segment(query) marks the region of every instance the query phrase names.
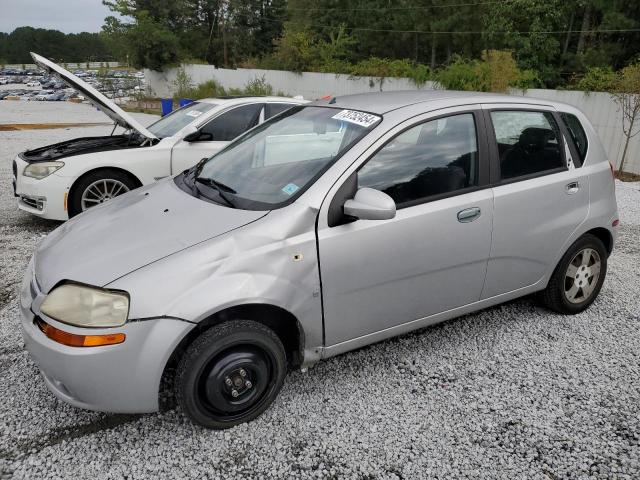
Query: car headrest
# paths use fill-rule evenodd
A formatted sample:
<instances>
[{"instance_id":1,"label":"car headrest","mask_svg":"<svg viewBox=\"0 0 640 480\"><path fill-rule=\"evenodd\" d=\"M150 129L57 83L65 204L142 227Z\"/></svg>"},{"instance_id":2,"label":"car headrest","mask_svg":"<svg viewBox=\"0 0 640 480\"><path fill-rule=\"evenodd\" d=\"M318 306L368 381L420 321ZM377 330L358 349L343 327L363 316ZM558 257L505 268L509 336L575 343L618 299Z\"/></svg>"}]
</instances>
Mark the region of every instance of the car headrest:
<instances>
[{"instance_id":1,"label":"car headrest","mask_svg":"<svg viewBox=\"0 0 640 480\"><path fill-rule=\"evenodd\" d=\"M545 147L551 139L555 137L555 133L549 129L537 127L529 127L524 129L519 138L519 144L524 147L537 149L541 149Z\"/></svg>"}]
</instances>

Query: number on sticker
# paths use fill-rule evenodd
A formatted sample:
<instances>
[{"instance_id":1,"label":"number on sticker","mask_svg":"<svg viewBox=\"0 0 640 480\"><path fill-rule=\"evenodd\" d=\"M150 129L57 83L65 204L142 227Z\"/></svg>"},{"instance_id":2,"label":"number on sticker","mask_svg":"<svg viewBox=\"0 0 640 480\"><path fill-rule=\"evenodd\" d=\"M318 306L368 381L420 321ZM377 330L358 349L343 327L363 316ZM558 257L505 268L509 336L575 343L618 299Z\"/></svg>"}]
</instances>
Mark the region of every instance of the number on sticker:
<instances>
[{"instance_id":1,"label":"number on sticker","mask_svg":"<svg viewBox=\"0 0 640 480\"><path fill-rule=\"evenodd\" d=\"M379 116L363 112L351 110L343 110L332 117L333 119L347 122L359 125L367 128L376 123L380 118Z\"/></svg>"}]
</instances>

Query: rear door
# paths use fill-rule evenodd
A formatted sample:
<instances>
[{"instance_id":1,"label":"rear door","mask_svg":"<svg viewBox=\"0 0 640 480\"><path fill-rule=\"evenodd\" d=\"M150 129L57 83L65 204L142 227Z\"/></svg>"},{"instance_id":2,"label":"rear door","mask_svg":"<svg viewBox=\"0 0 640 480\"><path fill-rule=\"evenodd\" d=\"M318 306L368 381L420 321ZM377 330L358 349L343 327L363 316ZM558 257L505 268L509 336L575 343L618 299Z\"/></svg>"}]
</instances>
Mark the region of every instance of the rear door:
<instances>
[{"instance_id":1,"label":"rear door","mask_svg":"<svg viewBox=\"0 0 640 480\"><path fill-rule=\"evenodd\" d=\"M181 140L177 142L172 151L172 174L176 174L186 169L190 168L203 158L212 156L223 148L233 139L257 125L263 107L263 103L253 103L238 106L222 113L200 127L200 131L203 136L202 140L188 142Z\"/></svg>"},{"instance_id":2,"label":"rear door","mask_svg":"<svg viewBox=\"0 0 640 480\"><path fill-rule=\"evenodd\" d=\"M577 165L579 160L572 157L559 116L552 107L525 105L484 105L490 141L494 206L494 216L491 253L482 298L488 298L536 284L554 265L572 233L586 218L589 207L589 179Z\"/></svg>"}]
</instances>

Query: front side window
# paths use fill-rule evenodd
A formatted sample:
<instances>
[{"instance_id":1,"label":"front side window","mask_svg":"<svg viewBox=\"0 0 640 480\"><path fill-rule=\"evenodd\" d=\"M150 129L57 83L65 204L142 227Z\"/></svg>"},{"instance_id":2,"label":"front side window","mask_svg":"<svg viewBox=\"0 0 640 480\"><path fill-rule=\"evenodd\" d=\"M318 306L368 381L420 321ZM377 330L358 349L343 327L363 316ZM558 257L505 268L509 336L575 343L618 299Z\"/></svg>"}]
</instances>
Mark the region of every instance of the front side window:
<instances>
[{"instance_id":1,"label":"front side window","mask_svg":"<svg viewBox=\"0 0 640 480\"><path fill-rule=\"evenodd\" d=\"M415 126L395 137L373 156L358 172L358 186L374 188L383 191L393 198L399 208L429 197L453 192L478 185L478 151L476 130L473 114L468 113L432 120Z\"/></svg>"},{"instance_id":2,"label":"front side window","mask_svg":"<svg viewBox=\"0 0 640 480\"><path fill-rule=\"evenodd\" d=\"M201 130L201 133L210 134L213 141L230 141L257 124L258 119L262 104L250 104L238 107L220 115L205 125Z\"/></svg>"},{"instance_id":3,"label":"front side window","mask_svg":"<svg viewBox=\"0 0 640 480\"><path fill-rule=\"evenodd\" d=\"M202 115L218 105L211 103L193 102L163 117L159 120L148 127L148 130L159 138L163 138L173 136L183 128L192 123Z\"/></svg>"},{"instance_id":4,"label":"front side window","mask_svg":"<svg viewBox=\"0 0 640 480\"><path fill-rule=\"evenodd\" d=\"M507 180L529 175L542 173L556 169L566 167L561 148L559 129L551 113L547 112L523 111L492 111L490 115L495 132L500 160L501 179Z\"/></svg>"},{"instance_id":5,"label":"front side window","mask_svg":"<svg viewBox=\"0 0 640 480\"><path fill-rule=\"evenodd\" d=\"M588 141L586 133L582 125L579 120L575 115L567 113L561 113L561 117L563 120L578 151L579 156L582 164L584 162L588 148Z\"/></svg>"},{"instance_id":6,"label":"front side window","mask_svg":"<svg viewBox=\"0 0 640 480\"><path fill-rule=\"evenodd\" d=\"M200 165L195 174L199 179L199 184L209 181L223 187L225 195L239 208L262 210L272 209L291 202L310 185L337 159L377 125L381 117L363 112L323 107L305 107L297 106L258 126Z\"/></svg>"}]
</instances>

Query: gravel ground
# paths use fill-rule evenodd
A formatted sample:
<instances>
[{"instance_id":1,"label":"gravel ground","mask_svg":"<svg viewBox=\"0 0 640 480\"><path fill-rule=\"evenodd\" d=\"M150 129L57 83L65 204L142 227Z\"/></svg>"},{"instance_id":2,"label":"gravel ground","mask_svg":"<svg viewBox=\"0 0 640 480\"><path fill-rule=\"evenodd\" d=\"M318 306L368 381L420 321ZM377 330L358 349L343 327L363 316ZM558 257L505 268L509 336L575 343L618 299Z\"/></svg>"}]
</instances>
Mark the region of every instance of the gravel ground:
<instances>
[{"instance_id":1,"label":"gravel ground","mask_svg":"<svg viewBox=\"0 0 640 480\"><path fill-rule=\"evenodd\" d=\"M599 298L588 311L576 316L559 316L541 308L528 298L493 308L323 362L306 372L290 374L276 403L258 420L221 433L192 426L173 410L159 414L139 416L110 415L79 410L57 401L48 391L22 347L17 303L20 277L37 242L57 224L40 221L16 210L10 189L10 162L17 150L100 130L94 129L0 132L0 471L6 478L359 478L363 479L464 478L546 479L575 478L640 479L640 272L640 183L618 183L618 199L622 222L619 242L609 264L609 273Z\"/></svg>"}]
</instances>

